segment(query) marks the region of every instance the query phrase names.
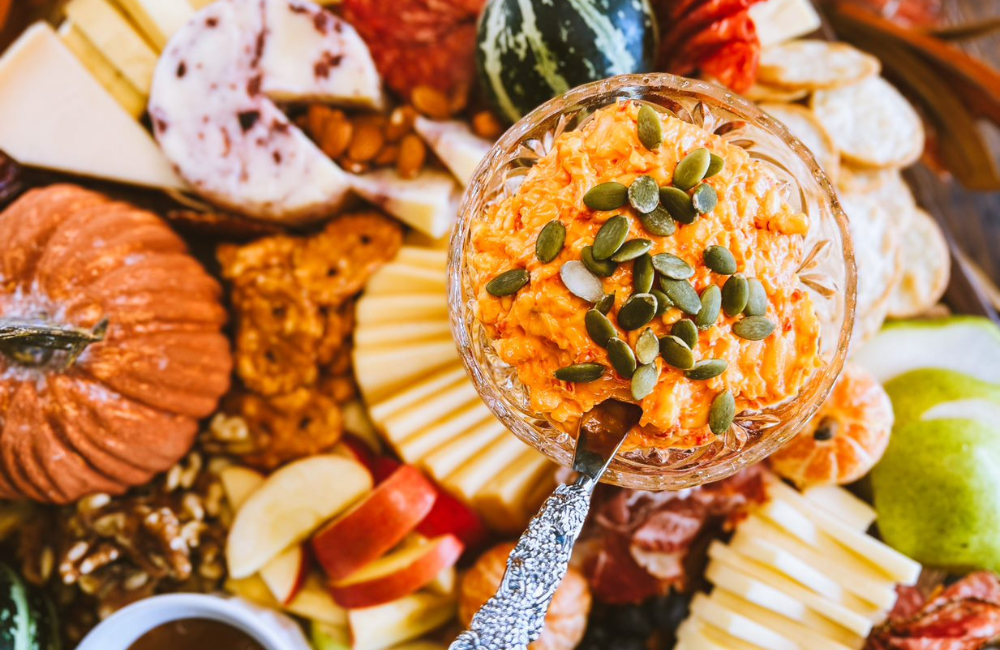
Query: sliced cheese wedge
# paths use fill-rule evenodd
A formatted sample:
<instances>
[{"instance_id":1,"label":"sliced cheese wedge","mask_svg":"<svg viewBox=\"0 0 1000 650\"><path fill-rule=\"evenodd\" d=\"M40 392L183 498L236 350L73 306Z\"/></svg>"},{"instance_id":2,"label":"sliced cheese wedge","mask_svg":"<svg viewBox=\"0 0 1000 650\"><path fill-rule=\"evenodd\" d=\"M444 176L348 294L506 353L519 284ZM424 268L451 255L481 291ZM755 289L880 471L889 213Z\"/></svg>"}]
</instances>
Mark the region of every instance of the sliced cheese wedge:
<instances>
[{"instance_id":1,"label":"sliced cheese wedge","mask_svg":"<svg viewBox=\"0 0 1000 650\"><path fill-rule=\"evenodd\" d=\"M399 446L410 437L425 427L439 421L440 417L453 411L457 405L467 404L478 397L474 387L471 382L463 378L432 396L405 409L385 420L384 425L387 436L393 444Z\"/></svg>"},{"instance_id":2,"label":"sliced cheese wedge","mask_svg":"<svg viewBox=\"0 0 1000 650\"><path fill-rule=\"evenodd\" d=\"M544 484L548 491L555 488L553 477L553 464L547 458L533 450L527 449L492 481L486 484L476 496L474 502L478 511L482 513L488 525L497 530L513 534L521 531L524 521L534 514L541 502L532 498L538 487Z\"/></svg>"},{"instance_id":3,"label":"sliced cheese wedge","mask_svg":"<svg viewBox=\"0 0 1000 650\"><path fill-rule=\"evenodd\" d=\"M677 637L679 645L694 650L761 650L761 647L736 638L717 628L707 625L700 620L692 617L683 623L677 630Z\"/></svg>"},{"instance_id":4,"label":"sliced cheese wedge","mask_svg":"<svg viewBox=\"0 0 1000 650\"><path fill-rule=\"evenodd\" d=\"M769 609L749 601L724 589L713 591L712 598L718 604L749 619L759 623L796 643L800 648L812 650L860 650L864 643L863 639L851 638L852 645L847 645L827 635L826 630L821 628L810 628L800 622L792 620Z\"/></svg>"},{"instance_id":5,"label":"sliced cheese wedge","mask_svg":"<svg viewBox=\"0 0 1000 650\"><path fill-rule=\"evenodd\" d=\"M115 0L122 9L142 31L147 40L155 47L157 51L162 51L171 37L191 18L194 13L193 7L183 0Z\"/></svg>"},{"instance_id":6,"label":"sliced cheese wedge","mask_svg":"<svg viewBox=\"0 0 1000 650\"><path fill-rule=\"evenodd\" d=\"M89 40L121 73L140 93L146 96L150 94L154 74L157 64L157 53L132 26L126 18L107 0L72 0L65 6L65 13Z\"/></svg>"},{"instance_id":7,"label":"sliced cheese wedge","mask_svg":"<svg viewBox=\"0 0 1000 650\"><path fill-rule=\"evenodd\" d=\"M468 462L482 450L504 435L509 433L496 418L490 417L455 437L447 443L426 454L420 461L419 465L438 481L442 482Z\"/></svg>"},{"instance_id":8,"label":"sliced cheese wedge","mask_svg":"<svg viewBox=\"0 0 1000 650\"><path fill-rule=\"evenodd\" d=\"M357 331L354 338L355 344L363 348L374 347L391 344L395 342L405 341L417 344L428 339L439 339L449 335L451 330L448 321L444 321L439 320L431 320L378 324L366 329Z\"/></svg>"},{"instance_id":9,"label":"sliced cheese wedge","mask_svg":"<svg viewBox=\"0 0 1000 650\"><path fill-rule=\"evenodd\" d=\"M414 124L414 129L418 133L463 186L468 186L477 167L489 151L493 143L475 135L465 122L453 121L436 121L418 117Z\"/></svg>"},{"instance_id":10,"label":"sliced cheese wedge","mask_svg":"<svg viewBox=\"0 0 1000 650\"><path fill-rule=\"evenodd\" d=\"M857 530L863 532L867 531L875 520L877 515L875 510L869 505L846 490L836 486L819 486L806 489L803 493L805 499L828 514L843 521Z\"/></svg>"},{"instance_id":11,"label":"sliced cheese wedge","mask_svg":"<svg viewBox=\"0 0 1000 650\"><path fill-rule=\"evenodd\" d=\"M146 110L146 97L137 90L128 81L87 38L72 20L67 19L59 26L58 33L60 39L63 43L87 69L101 85L132 117L138 119Z\"/></svg>"},{"instance_id":12,"label":"sliced cheese wedge","mask_svg":"<svg viewBox=\"0 0 1000 650\"><path fill-rule=\"evenodd\" d=\"M434 238L443 237L451 228L456 219L459 190L454 180L447 173L434 170L426 169L413 179L403 179L392 169L382 169L365 174L352 176L353 188L358 195L409 225Z\"/></svg>"},{"instance_id":13,"label":"sliced cheese wedge","mask_svg":"<svg viewBox=\"0 0 1000 650\"><path fill-rule=\"evenodd\" d=\"M394 262L398 263L422 267L441 271L444 275L447 263L447 251L441 250L407 245L402 247Z\"/></svg>"},{"instance_id":14,"label":"sliced cheese wedge","mask_svg":"<svg viewBox=\"0 0 1000 650\"><path fill-rule=\"evenodd\" d=\"M382 294L395 294L406 293L411 291L424 293L439 292L446 295L446 276L444 268L428 267L397 261L385 265L372 275L364 290L367 296Z\"/></svg>"},{"instance_id":15,"label":"sliced cheese wedge","mask_svg":"<svg viewBox=\"0 0 1000 650\"><path fill-rule=\"evenodd\" d=\"M466 464L443 481L444 487L468 503L474 503L475 496L506 467L515 461L522 452L527 448L525 444L512 435L506 435L501 437L484 449Z\"/></svg>"},{"instance_id":16,"label":"sliced cheese wedge","mask_svg":"<svg viewBox=\"0 0 1000 650\"><path fill-rule=\"evenodd\" d=\"M690 608L692 615L697 617L703 623L727 633L736 638L750 643L766 650L805 650L794 641L758 622L720 604L714 598L710 598L702 594L697 594L692 600Z\"/></svg>"},{"instance_id":17,"label":"sliced cheese wedge","mask_svg":"<svg viewBox=\"0 0 1000 650\"><path fill-rule=\"evenodd\" d=\"M398 445L398 450L401 458L412 459L414 463L419 462L436 449L459 436L464 432L495 419L492 413L475 394L465 405L455 407L443 418L437 420L418 431Z\"/></svg>"},{"instance_id":18,"label":"sliced cheese wedge","mask_svg":"<svg viewBox=\"0 0 1000 650\"><path fill-rule=\"evenodd\" d=\"M384 395L387 391L398 387L413 377L428 373L458 360L458 354L453 340L449 337L440 339L432 339L417 345L400 345L355 350L353 356L359 384L364 385L367 394L374 398Z\"/></svg>"},{"instance_id":19,"label":"sliced cheese wedge","mask_svg":"<svg viewBox=\"0 0 1000 650\"><path fill-rule=\"evenodd\" d=\"M464 366L460 362L456 361L425 376L381 401L370 402L370 411L373 419L379 423L384 423L389 417L414 404L457 382L466 375Z\"/></svg>"},{"instance_id":20,"label":"sliced cheese wedge","mask_svg":"<svg viewBox=\"0 0 1000 650\"><path fill-rule=\"evenodd\" d=\"M367 324L380 323L391 323L436 319L448 320L448 308L446 296L440 293L414 293L402 295L382 295L364 296L358 301L356 309L356 317L359 323L363 321Z\"/></svg>"}]
</instances>

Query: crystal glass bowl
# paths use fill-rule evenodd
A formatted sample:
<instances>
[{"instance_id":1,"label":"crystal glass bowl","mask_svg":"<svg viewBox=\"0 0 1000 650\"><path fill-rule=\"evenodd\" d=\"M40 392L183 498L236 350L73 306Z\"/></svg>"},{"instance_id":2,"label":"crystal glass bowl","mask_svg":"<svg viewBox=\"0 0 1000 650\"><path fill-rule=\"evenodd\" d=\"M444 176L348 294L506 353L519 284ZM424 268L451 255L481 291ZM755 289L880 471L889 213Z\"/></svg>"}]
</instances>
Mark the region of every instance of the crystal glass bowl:
<instances>
[{"instance_id":1,"label":"crystal glass bowl","mask_svg":"<svg viewBox=\"0 0 1000 650\"><path fill-rule=\"evenodd\" d=\"M856 294L855 260L846 219L830 182L807 149L778 122L741 97L714 85L666 74L624 75L581 86L540 106L507 131L480 164L462 200L458 222L450 242L448 285L452 329L461 355L479 393L492 411L519 438L565 467L572 464L576 433L562 430L531 409L526 388L518 380L516 370L499 359L478 319L469 257L475 254L470 243L471 225L483 215L487 206L512 194L532 165L549 151L555 138L564 131L579 128L595 110L621 99L639 100L719 135L770 167L785 186L786 200L810 216L812 225L807 237L805 257L798 274L802 287L811 294L822 323L820 350L823 366L812 375L797 395L776 406L739 415L730 433L696 449L642 449L618 455L603 480L625 487L650 490L680 489L722 479L767 456L793 436L814 414L831 389L844 363L853 326Z\"/></svg>"}]
</instances>

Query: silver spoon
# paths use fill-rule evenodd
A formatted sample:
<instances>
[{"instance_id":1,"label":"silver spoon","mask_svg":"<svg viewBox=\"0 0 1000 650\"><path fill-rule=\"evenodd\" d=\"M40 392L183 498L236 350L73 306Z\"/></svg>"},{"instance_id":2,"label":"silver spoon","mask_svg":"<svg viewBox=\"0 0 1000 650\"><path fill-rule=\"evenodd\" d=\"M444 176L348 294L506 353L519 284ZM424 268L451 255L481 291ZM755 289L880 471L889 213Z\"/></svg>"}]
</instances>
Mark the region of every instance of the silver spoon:
<instances>
[{"instance_id":1,"label":"silver spoon","mask_svg":"<svg viewBox=\"0 0 1000 650\"><path fill-rule=\"evenodd\" d=\"M567 570L573 547L586 519L594 489L630 430L639 422L642 412L638 405L607 399L584 415L580 423L573 469L581 475L574 483L558 486L533 519L508 558L507 569L497 593L484 604L472 619L469 629L459 635L448 650L523 650L540 636L550 603Z\"/></svg>"}]
</instances>

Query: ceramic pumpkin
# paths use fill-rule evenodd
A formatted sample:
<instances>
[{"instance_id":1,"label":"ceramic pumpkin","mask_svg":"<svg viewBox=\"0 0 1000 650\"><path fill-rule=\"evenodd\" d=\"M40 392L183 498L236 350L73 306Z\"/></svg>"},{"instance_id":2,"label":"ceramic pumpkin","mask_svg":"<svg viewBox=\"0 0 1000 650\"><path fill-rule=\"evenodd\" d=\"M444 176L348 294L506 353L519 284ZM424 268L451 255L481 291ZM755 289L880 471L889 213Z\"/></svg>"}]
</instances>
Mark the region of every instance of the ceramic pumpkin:
<instances>
[{"instance_id":1,"label":"ceramic pumpkin","mask_svg":"<svg viewBox=\"0 0 1000 650\"><path fill-rule=\"evenodd\" d=\"M156 215L75 186L59 185L29 192L0 214L0 240L5 248L0 260L0 497L66 503L93 492L121 493L174 465L192 446L200 418L210 415L230 383L231 361L228 341L220 331L226 320L219 286L187 252L184 243Z\"/></svg>"},{"instance_id":2,"label":"ceramic pumpkin","mask_svg":"<svg viewBox=\"0 0 1000 650\"><path fill-rule=\"evenodd\" d=\"M779 475L790 480L801 488L814 485L844 484L852 482L864 476L882 456L887 446L894 421L892 405L888 395L876 379L859 366L847 365L830 396L813 418L799 434L770 457L771 468Z\"/></svg>"}]
</instances>

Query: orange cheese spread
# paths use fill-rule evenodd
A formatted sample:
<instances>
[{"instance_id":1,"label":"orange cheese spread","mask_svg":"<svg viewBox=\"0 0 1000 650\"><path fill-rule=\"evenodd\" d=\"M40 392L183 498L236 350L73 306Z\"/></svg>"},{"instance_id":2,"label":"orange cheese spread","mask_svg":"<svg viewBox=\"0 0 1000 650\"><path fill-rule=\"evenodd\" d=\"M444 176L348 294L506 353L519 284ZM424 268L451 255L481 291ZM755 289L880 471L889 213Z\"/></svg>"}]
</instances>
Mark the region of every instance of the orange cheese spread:
<instances>
[{"instance_id":1,"label":"orange cheese spread","mask_svg":"<svg viewBox=\"0 0 1000 650\"><path fill-rule=\"evenodd\" d=\"M693 358L726 360L728 367L720 376L695 381L657 357L660 378L653 391L640 401L644 417L625 445L630 449L694 448L715 438L707 423L714 398L728 388L735 400L737 413L762 409L794 397L822 362L818 353L820 325L810 295L800 287L796 271L804 257L808 218L784 201L782 185L767 167L711 132L661 113L662 144L651 151L642 145L637 134L638 104L626 100L599 110L583 127L557 136L550 151L534 165L515 194L490 206L473 227L471 261L479 317L499 357L514 368L528 391L532 407L562 429L573 433L581 415L606 398L633 401L629 379L619 376L610 363L607 350L589 337L583 318L592 305L569 291L560 277L561 266L580 257L583 248L592 244L603 223L617 215L625 215L630 222L628 238L650 239L653 244L649 254L669 253L684 259L695 271L688 280L700 295L710 283L722 287L728 278L707 268L703 251L712 244L727 248L736 260L738 272L763 284L768 301L765 317L777 326L764 340L748 340L734 335L733 326L742 316L730 317L723 311L713 325L700 330ZM612 181L628 186L640 175L649 175L662 187L670 184L677 162L700 147L724 159L722 171L704 180L718 195L717 206L688 225L678 223L674 235L657 237L646 230L628 201L617 210L596 211L586 207L582 198L593 186ZM613 324L624 302L633 294L633 262L623 262L610 277L601 278L605 292L617 295L608 317ZM543 264L535 255L536 239L542 227L558 219L566 228L565 244L555 260ZM634 348L641 331L650 326L659 338L669 334L672 323L687 316L673 306L638 330L625 332L619 326L617 335ZM485 290L488 281L516 267L529 271L529 282L512 295L497 297ZM601 378L575 384L555 378L556 370L579 363L596 363L609 367Z\"/></svg>"}]
</instances>

